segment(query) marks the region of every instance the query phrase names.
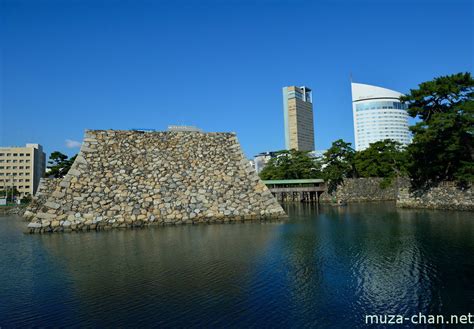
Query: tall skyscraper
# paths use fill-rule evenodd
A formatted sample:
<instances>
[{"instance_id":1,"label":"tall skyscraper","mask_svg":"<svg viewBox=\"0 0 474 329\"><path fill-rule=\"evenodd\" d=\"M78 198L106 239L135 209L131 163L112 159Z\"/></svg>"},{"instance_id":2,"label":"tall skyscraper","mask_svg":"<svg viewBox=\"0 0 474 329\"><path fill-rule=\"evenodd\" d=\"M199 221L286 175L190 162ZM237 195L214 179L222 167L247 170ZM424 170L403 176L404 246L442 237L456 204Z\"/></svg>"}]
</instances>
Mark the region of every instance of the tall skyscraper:
<instances>
[{"instance_id":1,"label":"tall skyscraper","mask_svg":"<svg viewBox=\"0 0 474 329\"><path fill-rule=\"evenodd\" d=\"M36 192L40 179L45 174L46 158L41 145L37 144L26 144L26 147L0 147L0 190L8 190L14 187L21 193L20 198L28 194L32 195Z\"/></svg>"},{"instance_id":2,"label":"tall skyscraper","mask_svg":"<svg viewBox=\"0 0 474 329\"><path fill-rule=\"evenodd\" d=\"M411 135L408 126L408 115L405 104L401 103L399 99L402 94L396 91L371 85L356 83L351 83L352 94L353 114L355 141L355 149L358 151L368 148L371 143L382 140L389 139L399 142L405 146L411 142Z\"/></svg>"},{"instance_id":3,"label":"tall skyscraper","mask_svg":"<svg viewBox=\"0 0 474 329\"><path fill-rule=\"evenodd\" d=\"M310 88L304 86L300 87L293 86L283 88L284 119L285 131L285 143L286 149L294 149L302 151L311 151L315 150L314 139L313 113L312 98L312 93Z\"/></svg>"}]
</instances>

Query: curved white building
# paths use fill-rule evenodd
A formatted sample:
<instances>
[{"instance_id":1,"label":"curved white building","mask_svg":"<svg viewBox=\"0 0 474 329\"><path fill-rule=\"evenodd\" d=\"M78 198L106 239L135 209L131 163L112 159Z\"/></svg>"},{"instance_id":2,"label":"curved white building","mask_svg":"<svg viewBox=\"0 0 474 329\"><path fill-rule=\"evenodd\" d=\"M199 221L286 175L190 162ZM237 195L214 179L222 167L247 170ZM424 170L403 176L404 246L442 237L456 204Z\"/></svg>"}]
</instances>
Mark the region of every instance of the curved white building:
<instances>
[{"instance_id":1,"label":"curved white building","mask_svg":"<svg viewBox=\"0 0 474 329\"><path fill-rule=\"evenodd\" d=\"M407 146L411 141L411 135L408 126L408 115L405 105L398 100L402 94L398 92L384 88L365 84L355 83L351 83L352 94L353 114L355 141L355 149L358 151L368 148L371 143L387 139L395 140Z\"/></svg>"}]
</instances>

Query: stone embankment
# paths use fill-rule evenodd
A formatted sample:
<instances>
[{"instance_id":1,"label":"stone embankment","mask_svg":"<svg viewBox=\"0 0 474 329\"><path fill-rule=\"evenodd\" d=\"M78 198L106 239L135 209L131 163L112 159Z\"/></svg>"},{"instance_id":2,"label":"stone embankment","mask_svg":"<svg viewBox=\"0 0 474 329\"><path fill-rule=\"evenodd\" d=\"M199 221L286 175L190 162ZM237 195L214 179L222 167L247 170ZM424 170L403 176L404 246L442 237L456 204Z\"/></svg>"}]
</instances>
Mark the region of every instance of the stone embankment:
<instances>
[{"instance_id":1,"label":"stone embankment","mask_svg":"<svg viewBox=\"0 0 474 329\"><path fill-rule=\"evenodd\" d=\"M322 202L358 202L381 201L396 201L399 187L404 187L409 185L409 181L406 179L394 179L390 185L384 188L380 187L384 178L370 177L372 178L350 178L344 179L344 181L331 195L326 192L321 195L320 200Z\"/></svg>"},{"instance_id":2,"label":"stone embankment","mask_svg":"<svg viewBox=\"0 0 474 329\"><path fill-rule=\"evenodd\" d=\"M320 196L320 201L333 203L344 202L392 201L396 201L397 207L406 208L418 208L435 209L458 210L474 211L474 199L471 188L460 189L455 182L444 182L428 190L418 191L410 191L410 182L408 178L401 178L392 182L388 187L382 188L381 185L383 178L348 178L332 194L324 193Z\"/></svg>"},{"instance_id":3,"label":"stone embankment","mask_svg":"<svg viewBox=\"0 0 474 329\"><path fill-rule=\"evenodd\" d=\"M113 228L127 228L152 224L182 224L228 222L285 217L285 212L248 163L241 150L235 134L231 133L167 132L153 132L88 130L80 151L68 174L62 179L43 180L40 190L23 216L29 220L28 229L30 233L97 230Z\"/></svg>"},{"instance_id":4,"label":"stone embankment","mask_svg":"<svg viewBox=\"0 0 474 329\"><path fill-rule=\"evenodd\" d=\"M411 191L407 188L402 188L399 190L397 202L397 207L406 208L417 208L440 209L453 210L474 211L474 198L471 188L464 188L464 189L457 187L454 182L445 182L426 191Z\"/></svg>"},{"instance_id":5,"label":"stone embankment","mask_svg":"<svg viewBox=\"0 0 474 329\"><path fill-rule=\"evenodd\" d=\"M26 209L25 213L22 215L29 220L34 214L39 213L44 206L48 199L53 193L58 186L62 179L56 178L41 178L37 191L34 197Z\"/></svg>"},{"instance_id":6,"label":"stone embankment","mask_svg":"<svg viewBox=\"0 0 474 329\"><path fill-rule=\"evenodd\" d=\"M4 206L0 207L0 215L23 215L24 212L26 208L26 205L17 205L13 206Z\"/></svg>"}]
</instances>

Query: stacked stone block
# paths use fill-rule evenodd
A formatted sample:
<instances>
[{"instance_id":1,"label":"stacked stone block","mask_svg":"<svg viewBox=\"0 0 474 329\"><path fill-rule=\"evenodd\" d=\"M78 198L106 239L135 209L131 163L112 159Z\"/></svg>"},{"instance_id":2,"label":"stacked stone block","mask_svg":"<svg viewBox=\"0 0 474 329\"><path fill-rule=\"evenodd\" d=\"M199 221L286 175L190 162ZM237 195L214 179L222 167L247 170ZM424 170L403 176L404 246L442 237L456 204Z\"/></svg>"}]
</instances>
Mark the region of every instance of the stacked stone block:
<instances>
[{"instance_id":1,"label":"stacked stone block","mask_svg":"<svg viewBox=\"0 0 474 329\"><path fill-rule=\"evenodd\" d=\"M474 197L471 187L465 188L458 187L455 182L443 182L438 185L427 190L419 191L421 190L412 191L408 188L400 189L397 201L397 207L404 208L419 208L438 209L451 210L474 211Z\"/></svg>"},{"instance_id":2,"label":"stacked stone block","mask_svg":"<svg viewBox=\"0 0 474 329\"><path fill-rule=\"evenodd\" d=\"M72 167L64 178L49 182L43 190L50 193L41 193L23 215L30 220L28 227L30 232L40 232L107 229L117 227L124 228L151 224L182 224L224 222L275 218L287 216L271 193L261 181L242 153L235 134L231 133L169 132L151 132L100 130L88 130L80 151Z\"/></svg>"}]
</instances>

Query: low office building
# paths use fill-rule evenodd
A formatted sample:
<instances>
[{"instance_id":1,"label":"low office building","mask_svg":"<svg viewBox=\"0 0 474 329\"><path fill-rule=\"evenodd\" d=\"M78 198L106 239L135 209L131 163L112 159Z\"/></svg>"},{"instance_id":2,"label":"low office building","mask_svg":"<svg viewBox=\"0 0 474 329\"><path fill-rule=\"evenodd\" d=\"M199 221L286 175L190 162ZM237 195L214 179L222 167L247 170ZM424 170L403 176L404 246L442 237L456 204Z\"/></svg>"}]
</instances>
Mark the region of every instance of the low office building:
<instances>
[{"instance_id":1,"label":"low office building","mask_svg":"<svg viewBox=\"0 0 474 329\"><path fill-rule=\"evenodd\" d=\"M26 147L0 147L0 190L11 190L14 186L20 193L20 197L23 197L27 195L34 195L38 187L40 179L44 176L46 164L46 157L41 145L37 144L26 144Z\"/></svg>"},{"instance_id":2,"label":"low office building","mask_svg":"<svg viewBox=\"0 0 474 329\"><path fill-rule=\"evenodd\" d=\"M272 158L276 157L276 152L262 152L255 156L254 157L253 163L253 167L258 174L260 173Z\"/></svg>"},{"instance_id":3,"label":"low office building","mask_svg":"<svg viewBox=\"0 0 474 329\"><path fill-rule=\"evenodd\" d=\"M314 150L316 151L309 152L309 156L312 156L310 157L320 159L324 157L324 154L328 151L326 150Z\"/></svg>"}]
</instances>

